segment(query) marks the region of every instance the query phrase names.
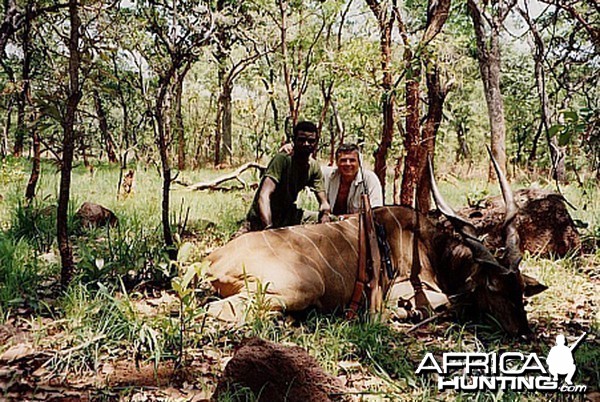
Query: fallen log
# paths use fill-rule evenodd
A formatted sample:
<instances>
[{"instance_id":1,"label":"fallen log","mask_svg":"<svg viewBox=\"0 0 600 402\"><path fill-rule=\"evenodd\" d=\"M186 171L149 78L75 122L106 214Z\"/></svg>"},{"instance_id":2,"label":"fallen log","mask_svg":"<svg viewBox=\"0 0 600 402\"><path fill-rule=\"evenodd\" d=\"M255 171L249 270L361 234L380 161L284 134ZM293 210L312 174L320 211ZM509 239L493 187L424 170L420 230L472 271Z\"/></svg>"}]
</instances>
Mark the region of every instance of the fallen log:
<instances>
[{"instance_id":1,"label":"fallen log","mask_svg":"<svg viewBox=\"0 0 600 402\"><path fill-rule=\"evenodd\" d=\"M253 169L259 170L261 174L266 170L266 166L257 163L251 162L241 166L233 172L218 178L212 181L190 184L176 179L174 182L185 187L193 191L211 190L212 191L228 191L232 189L231 187L225 187L221 185L224 183L232 180L236 180L242 184L243 188L252 187L256 186L256 183L252 183L248 184L241 176L246 170ZM240 189L240 187L233 187L233 189Z\"/></svg>"}]
</instances>

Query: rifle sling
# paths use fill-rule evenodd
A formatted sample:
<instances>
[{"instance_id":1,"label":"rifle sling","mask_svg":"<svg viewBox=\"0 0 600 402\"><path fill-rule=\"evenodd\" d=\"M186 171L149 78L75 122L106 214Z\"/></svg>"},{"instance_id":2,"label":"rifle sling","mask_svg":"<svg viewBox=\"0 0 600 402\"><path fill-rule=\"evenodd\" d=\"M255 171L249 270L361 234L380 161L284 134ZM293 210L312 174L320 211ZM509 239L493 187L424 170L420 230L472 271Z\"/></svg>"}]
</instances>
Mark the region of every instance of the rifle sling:
<instances>
[{"instance_id":1,"label":"rifle sling","mask_svg":"<svg viewBox=\"0 0 600 402\"><path fill-rule=\"evenodd\" d=\"M380 252L380 244L387 244L386 239L379 239L377 231L375 229L375 223L369 200L367 195L362 195L362 206L359 218L358 271L354 289L346 314L346 318L354 318L362 303L363 296L367 296L370 302L370 313L382 312L383 306L383 299L390 278L382 271L382 267L386 267L389 260L389 255L387 255L387 250L383 250L384 256ZM386 261L382 261L384 257Z\"/></svg>"}]
</instances>

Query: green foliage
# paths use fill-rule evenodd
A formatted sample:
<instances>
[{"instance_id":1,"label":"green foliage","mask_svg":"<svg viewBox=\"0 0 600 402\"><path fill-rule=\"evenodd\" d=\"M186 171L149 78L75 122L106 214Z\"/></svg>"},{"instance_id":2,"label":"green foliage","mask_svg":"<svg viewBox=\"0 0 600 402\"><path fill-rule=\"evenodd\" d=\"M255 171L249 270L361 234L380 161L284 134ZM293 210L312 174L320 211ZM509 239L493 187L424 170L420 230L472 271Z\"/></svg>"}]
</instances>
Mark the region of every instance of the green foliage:
<instances>
[{"instance_id":1,"label":"green foliage","mask_svg":"<svg viewBox=\"0 0 600 402\"><path fill-rule=\"evenodd\" d=\"M101 282L114 284L121 280L130 288L143 282L157 286L162 287L166 284L172 275L168 265L168 258L164 252L159 227L150 230L141 226L129 228L120 226L90 231L87 236L77 238L77 252L79 256L80 280L84 283L90 283ZM95 241L89 242L95 237Z\"/></svg>"},{"instance_id":2,"label":"green foliage","mask_svg":"<svg viewBox=\"0 0 600 402\"><path fill-rule=\"evenodd\" d=\"M360 360L373 367L373 369L381 375L396 380L402 379L408 383L413 382L414 370L412 363L407 357L405 352L409 345L409 340L402 340L398 335L387 323L377 320L372 321L366 320L353 322L344 333L345 338L354 346L353 352Z\"/></svg>"},{"instance_id":3,"label":"green foliage","mask_svg":"<svg viewBox=\"0 0 600 402\"><path fill-rule=\"evenodd\" d=\"M171 344L174 351L177 351L177 359L180 364L184 361L184 350L189 346L185 338L189 338L188 331L190 331L200 316L204 314L203 309L198 306L198 301L196 295L196 291L194 279L200 278L208 266L208 262L198 263L189 263L194 248L191 243L184 243L179 248L176 261L170 262L177 270L179 275L172 280L171 284L179 302L179 330L176 338L172 340ZM200 329L199 333L203 333L202 329Z\"/></svg>"},{"instance_id":4,"label":"green foliage","mask_svg":"<svg viewBox=\"0 0 600 402\"><path fill-rule=\"evenodd\" d=\"M591 114L590 109L584 108L580 112L572 110L566 110L562 111L560 120L564 122L563 124L555 124L548 129L548 135L551 137L558 136L558 140L559 146L564 146L570 144L575 139L576 139L589 130L589 122Z\"/></svg>"},{"instance_id":5,"label":"green foliage","mask_svg":"<svg viewBox=\"0 0 600 402\"><path fill-rule=\"evenodd\" d=\"M59 350L47 365L55 374L80 373L89 370L97 372L103 359L117 359L120 353L126 352L137 361L151 358L157 366L163 356L163 334L154 327L156 319L142 316L136 309L132 300L121 285L121 295L99 283L97 291L85 285L76 284L68 289L66 293L58 302L60 314L59 326L64 335L56 341Z\"/></svg>"},{"instance_id":6,"label":"green foliage","mask_svg":"<svg viewBox=\"0 0 600 402\"><path fill-rule=\"evenodd\" d=\"M41 270L41 264L38 263L37 256L33 254L27 241L20 239L15 239L0 232L0 323L13 308L24 306L38 307L37 292L39 284L43 277Z\"/></svg>"},{"instance_id":7,"label":"green foliage","mask_svg":"<svg viewBox=\"0 0 600 402\"><path fill-rule=\"evenodd\" d=\"M477 189L468 193L467 194L467 204L471 207L481 207L484 200L484 199L490 195L488 189L483 188L485 189Z\"/></svg>"},{"instance_id":8,"label":"green foliage","mask_svg":"<svg viewBox=\"0 0 600 402\"><path fill-rule=\"evenodd\" d=\"M10 235L17 239L24 239L41 252L48 252L55 241L56 233L56 204L48 199L39 200L35 199L29 206L19 199L12 211L12 219L10 231ZM72 218L73 214L68 215Z\"/></svg>"},{"instance_id":9,"label":"green foliage","mask_svg":"<svg viewBox=\"0 0 600 402\"><path fill-rule=\"evenodd\" d=\"M250 388L249 388L234 384L234 385L228 387L226 391L221 393L220 394L216 402L254 402L260 400L260 395L256 397Z\"/></svg>"}]
</instances>

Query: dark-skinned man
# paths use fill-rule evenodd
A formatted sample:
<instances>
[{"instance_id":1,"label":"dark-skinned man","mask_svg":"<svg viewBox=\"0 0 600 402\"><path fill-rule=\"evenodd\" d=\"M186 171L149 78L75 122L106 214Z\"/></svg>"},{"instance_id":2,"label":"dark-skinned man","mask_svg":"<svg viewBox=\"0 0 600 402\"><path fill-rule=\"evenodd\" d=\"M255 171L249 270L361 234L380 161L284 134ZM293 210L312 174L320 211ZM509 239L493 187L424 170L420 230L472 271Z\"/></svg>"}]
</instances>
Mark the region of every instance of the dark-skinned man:
<instances>
[{"instance_id":1,"label":"dark-skinned man","mask_svg":"<svg viewBox=\"0 0 600 402\"><path fill-rule=\"evenodd\" d=\"M255 195L253 203L247 215L246 220L235 237L247 232L300 224L302 219L302 210L295 205L299 192L308 187L314 192L319 203L319 222L329 222L330 206L325 195L323 175L317 162L310 157L318 143L317 128L313 123L304 121L299 123L294 127L293 134L294 151L293 155L281 152L275 155L269 163L260 185Z\"/></svg>"}]
</instances>

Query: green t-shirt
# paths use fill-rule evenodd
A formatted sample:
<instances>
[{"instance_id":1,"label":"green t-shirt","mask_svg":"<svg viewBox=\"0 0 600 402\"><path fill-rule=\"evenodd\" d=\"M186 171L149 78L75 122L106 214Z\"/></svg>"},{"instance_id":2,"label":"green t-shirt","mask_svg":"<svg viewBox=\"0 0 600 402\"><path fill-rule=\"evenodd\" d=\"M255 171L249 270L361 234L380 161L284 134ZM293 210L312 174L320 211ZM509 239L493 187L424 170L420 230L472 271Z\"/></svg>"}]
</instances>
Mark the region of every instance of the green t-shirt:
<instances>
[{"instance_id":1,"label":"green t-shirt","mask_svg":"<svg viewBox=\"0 0 600 402\"><path fill-rule=\"evenodd\" d=\"M308 171L301 169L291 156L284 153L277 153L270 162L267 168L264 176L254 198L251 208L247 216L248 221L261 225L258 203L259 194L263 184L265 177L269 177L276 182L276 187L271 197L270 201L273 227L280 227L300 224L302 216L302 211L296 207L296 202L299 192L308 187L314 192L324 192L324 182L321 170L317 162L313 159L309 159L309 164Z\"/></svg>"}]
</instances>

